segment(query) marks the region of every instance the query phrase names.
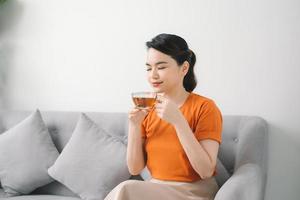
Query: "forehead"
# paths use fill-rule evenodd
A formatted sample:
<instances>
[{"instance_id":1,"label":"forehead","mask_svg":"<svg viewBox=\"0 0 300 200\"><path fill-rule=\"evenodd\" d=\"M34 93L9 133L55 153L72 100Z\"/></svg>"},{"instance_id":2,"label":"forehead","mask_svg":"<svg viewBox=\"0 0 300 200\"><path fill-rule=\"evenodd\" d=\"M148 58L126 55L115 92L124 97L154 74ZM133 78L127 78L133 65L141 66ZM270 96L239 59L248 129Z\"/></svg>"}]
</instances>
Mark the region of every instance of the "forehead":
<instances>
[{"instance_id":1,"label":"forehead","mask_svg":"<svg viewBox=\"0 0 300 200\"><path fill-rule=\"evenodd\" d=\"M165 61L169 63L170 61L171 63L173 59L168 55L161 52L155 49L151 48L150 48L147 53L147 63L151 64L155 64L157 62Z\"/></svg>"}]
</instances>

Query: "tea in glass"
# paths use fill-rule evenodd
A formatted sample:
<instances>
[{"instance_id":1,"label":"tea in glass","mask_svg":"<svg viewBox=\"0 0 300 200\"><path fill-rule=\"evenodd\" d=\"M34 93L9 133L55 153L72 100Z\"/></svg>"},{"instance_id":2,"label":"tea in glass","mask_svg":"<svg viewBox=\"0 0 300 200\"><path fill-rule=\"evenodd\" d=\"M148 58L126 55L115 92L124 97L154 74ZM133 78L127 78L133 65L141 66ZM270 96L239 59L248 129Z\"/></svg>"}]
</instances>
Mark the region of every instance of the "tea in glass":
<instances>
[{"instance_id":1,"label":"tea in glass","mask_svg":"<svg viewBox=\"0 0 300 200\"><path fill-rule=\"evenodd\" d=\"M131 94L132 96L133 101L137 108L142 109L147 109L153 107L156 101L156 96L157 96L155 92L135 92Z\"/></svg>"}]
</instances>

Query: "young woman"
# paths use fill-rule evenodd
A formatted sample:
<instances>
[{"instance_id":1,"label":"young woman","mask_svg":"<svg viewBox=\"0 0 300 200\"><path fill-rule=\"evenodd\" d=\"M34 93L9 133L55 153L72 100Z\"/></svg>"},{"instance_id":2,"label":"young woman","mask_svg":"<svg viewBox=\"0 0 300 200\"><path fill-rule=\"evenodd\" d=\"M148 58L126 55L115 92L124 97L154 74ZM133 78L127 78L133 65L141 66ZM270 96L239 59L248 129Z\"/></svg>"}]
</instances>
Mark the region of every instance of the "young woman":
<instances>
[{"instance_id":1,"label":"young woman","mask_svg":"<svg viewBox=\"0 0 300 200\"><path fill-rule=\"evenodd\" d=\"M214 101L208 98L192 92L196 86L196 78L194 74L194 66L196 61L196 57L192 50L190 50L185 40L179 36L168 34L159 34L150 41L146 43L148 49L146 66L147 74L147 78L153 89L158 94L157 101L154 107L146 111L135 108L129 113L129 129L127 153L127 162L130 173L134 175L139 174L147 166L153 178L149 181L128 180L122 183L112 190L105 200L153 200L158 199L169 200L188 200L213 199L218 189L217 184L213 176L215 172L218 151L221 140L222 122L222 117L220 112Z\"/></svg>"}]
</instances>

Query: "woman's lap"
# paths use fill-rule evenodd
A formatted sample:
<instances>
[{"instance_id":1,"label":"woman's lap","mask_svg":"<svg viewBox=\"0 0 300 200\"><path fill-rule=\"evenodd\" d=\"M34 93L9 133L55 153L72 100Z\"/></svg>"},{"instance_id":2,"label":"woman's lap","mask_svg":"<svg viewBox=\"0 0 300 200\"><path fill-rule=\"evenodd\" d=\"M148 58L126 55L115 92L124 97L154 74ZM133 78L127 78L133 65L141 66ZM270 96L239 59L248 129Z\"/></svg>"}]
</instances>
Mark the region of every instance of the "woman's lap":
<instances>
[{"instance_id":1,"label":"woman's lap","mask_svg":"<svg viewBox=\"0 0 300 200\"><path fill-rule=\"evenodd\" d=\"M217 185L213 177L212 179L198 181L193 183L186 183L166 181L162 181L155 179L149 181L129 180L125 181L121 183L112 190L107 196L104 200L152 200L156 199L171 200L206 200L213 199L218 189Z\"/></svg>"}]
</instances>

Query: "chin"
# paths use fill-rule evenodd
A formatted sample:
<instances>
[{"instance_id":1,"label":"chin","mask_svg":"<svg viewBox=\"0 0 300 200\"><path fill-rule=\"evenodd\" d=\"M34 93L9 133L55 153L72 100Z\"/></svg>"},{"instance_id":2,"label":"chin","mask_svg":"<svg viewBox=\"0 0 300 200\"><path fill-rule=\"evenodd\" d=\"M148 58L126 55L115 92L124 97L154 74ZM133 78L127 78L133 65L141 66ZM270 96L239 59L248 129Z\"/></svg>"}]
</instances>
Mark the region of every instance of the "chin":
<instances>
[{"instance_id":1,"label":"chin","mask_svg":"<svg viewBox=\"0 0 300 200\"><path fill-rule=\"evenodd\" d=\"M153 88L153 91L159 93L163 92L163 90L159 88Z\"/></svg>"}]
</instances>

